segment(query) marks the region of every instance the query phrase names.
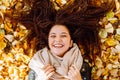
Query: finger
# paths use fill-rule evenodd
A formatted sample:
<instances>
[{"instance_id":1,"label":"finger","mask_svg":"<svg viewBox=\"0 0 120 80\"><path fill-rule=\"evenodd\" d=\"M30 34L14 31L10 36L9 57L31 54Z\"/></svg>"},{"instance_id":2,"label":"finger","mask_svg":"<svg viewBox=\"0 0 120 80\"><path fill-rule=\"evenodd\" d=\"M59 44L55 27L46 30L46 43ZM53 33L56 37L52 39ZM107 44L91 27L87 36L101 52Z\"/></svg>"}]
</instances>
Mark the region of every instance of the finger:
<instances>
[{"instance_id":1,"label":"finger","mask_svg":"<svg viewBox=\"0 0 120 80\"><path fill-rule=\"evenodd\" d=\"M79 72L78 68L74 65L73 65L69 68L68 75L73 76L77 75Z\"/></svg>"},{"instance_id":2,"label":"finger","mask_svg":"<svg viewBox=\"0 0 120 80\"><path fill-rule=\"evenodd\" d=\"M73 65L71 66L77 71L78 71L80 70L76 67L78 66Z\"/></svg>"},{"instance_id":3,"label":"finger","mask_svg":"<svg viewBox=\"0 0 120 80\"><path fill-rule=\"evenodd\" d=\"M72 77L73 76L75 71L73 67L72 66L69 68L68 75Z\"/></svg>"},{"instance_id":4,"label":"finger","mask_svg":"<svg viewBox=\"0 0 120 80\"><path fill-rule=\"evenodd\" d=\"M49 64L45 64L47 65L44 65L42 69L44 70L45 69L49 66L51 65Z\"/></svg>"},{"instance_id":5,"label":"finger","mask_svg":"<svg viewBox=\"0 0 120 80\"><path fill-rule=\"evenodd\" d=\"M53 75L55 74L55 71L50 72L47 76L48 78L48 79Z\"/></svg>"},{"instance_id":6,"label":"finger","mask_svg":"<svg viewBox=\"0 0 120 80\"><path fill-rule=\"evenodd\" d=\"M55 68L49 64L48 64L46 65L42 68L42 69L48 79L55 73Z\"/></svg>"},{"instance_id":7,"label":"finger","mask_svg":"<svg viewBox=\"0 0 120 80\"><path fill-rule=\"evenodd\" d=\"M75 69L72 65L69 69L69 71L74 72L75 70Z\"/></svg>"},{"instance_id":8,"label":"finger","mask_svg":"<svg viewBox=\"0 0 120 80\"><path fill-rule=\"evenodd\" d=\"M53 72L55 72L55 68L51 67L48 67L50 68L46 70L45 73L47 75L48 75Z\"/></svg>"},{"instance_id":9,"label":"finger","mask_svg":"<svg viewBox=\"0 0 120 80\"><path fill-rule=\"evenodd\" d=\"M42 69L45 73L50 70L50 71L56 69L54 67L48 64L49 65L45 65Z\"/></svg>"}]
</instances>

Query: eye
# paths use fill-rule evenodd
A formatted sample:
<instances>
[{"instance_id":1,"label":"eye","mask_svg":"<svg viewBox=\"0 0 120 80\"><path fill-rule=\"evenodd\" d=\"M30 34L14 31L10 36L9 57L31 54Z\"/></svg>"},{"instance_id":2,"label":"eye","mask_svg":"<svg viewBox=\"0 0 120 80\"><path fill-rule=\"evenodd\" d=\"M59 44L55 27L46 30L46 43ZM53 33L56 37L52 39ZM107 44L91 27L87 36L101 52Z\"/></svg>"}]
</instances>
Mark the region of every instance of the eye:
<instances>
[{"instance_id":1,"label":"eye","mask_svg":"<svg viewBox=\"0 0 120 80\"><path fill-rule=\"evenodd\" d=\"M57 36L55 35L50 35L51 38L55 38Z\"/></svg>"},{"instance_id":2,"label":"eye","mask_svg":"<svg viewBox=\"0 0 120 80\"><path fill-rule=\"evenodd\" d=\"M63 36L63 38L68 36L66 35L61 35L62 38Z\"/></svg>"}]
</instances>

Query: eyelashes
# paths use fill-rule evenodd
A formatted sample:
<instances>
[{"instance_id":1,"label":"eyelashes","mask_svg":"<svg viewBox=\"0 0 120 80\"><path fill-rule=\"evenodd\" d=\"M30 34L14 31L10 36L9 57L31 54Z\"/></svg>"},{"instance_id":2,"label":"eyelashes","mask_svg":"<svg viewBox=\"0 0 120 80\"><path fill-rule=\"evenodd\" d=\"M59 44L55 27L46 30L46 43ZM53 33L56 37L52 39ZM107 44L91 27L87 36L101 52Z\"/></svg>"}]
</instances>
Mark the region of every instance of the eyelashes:
<instances>
[{"instance_id":1,"label":"eyelashes","mask_svg":"<svg viewBox=\"0 0 120 80\"><path fill-rule=\"evenodd\" d=\"M66 34L64 35L59 35L60 38L64 38L68 36ZM56 35L50 35L51 38L56 38L58 36Z\"/></svg>"}]
</instances>

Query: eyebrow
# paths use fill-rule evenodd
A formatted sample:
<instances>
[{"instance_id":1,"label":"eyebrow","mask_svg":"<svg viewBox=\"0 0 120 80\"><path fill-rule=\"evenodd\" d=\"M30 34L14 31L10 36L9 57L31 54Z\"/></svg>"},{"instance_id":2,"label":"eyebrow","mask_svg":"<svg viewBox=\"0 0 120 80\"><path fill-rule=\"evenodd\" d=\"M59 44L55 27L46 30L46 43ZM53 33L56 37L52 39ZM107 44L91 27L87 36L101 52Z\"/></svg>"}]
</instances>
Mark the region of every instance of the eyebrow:
<instances>
[{"instance_id":1,"label":"eyebrow","mask_svg":"<svg viewBox=\"0 0 120 80\"><path fill-rule=\"evenodd\" d=\"M60 33L63 34L68 34L70 33L64 32Z\"/></svg>"},{"instance_id":2,"label":"eyebrow","mask_svg":"<svg viewBox=\"0 0 120 80\"><path fill-rule=\"evenodd\" d=\"M70 33L64 32L60 33L63 34L68 34ZM53 32L54 33L49 33L52 35L53 34L57 34Z\"/></svg>"}]
</instances>

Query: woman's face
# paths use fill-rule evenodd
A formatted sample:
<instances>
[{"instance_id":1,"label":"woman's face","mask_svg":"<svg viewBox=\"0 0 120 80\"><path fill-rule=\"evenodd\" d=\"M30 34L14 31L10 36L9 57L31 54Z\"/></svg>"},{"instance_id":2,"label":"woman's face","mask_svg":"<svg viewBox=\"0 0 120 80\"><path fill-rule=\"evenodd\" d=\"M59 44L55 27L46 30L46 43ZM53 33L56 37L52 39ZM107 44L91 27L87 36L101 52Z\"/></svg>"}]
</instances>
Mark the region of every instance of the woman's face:
<instances>
[{"instance_id":1,"label":"woman's face","mask_svg":"<svg viewBox=\"0 0 120 80\"><path fill-rule=\"evenodd\" d=\"M69 31L64 25L54 25L51 29L49 33L48 40L49 47L51 52L56 55L60 57L63 57L66 51L71 47L72 47L73 41L71 39Z\"/></svg>"}]
</instances>

